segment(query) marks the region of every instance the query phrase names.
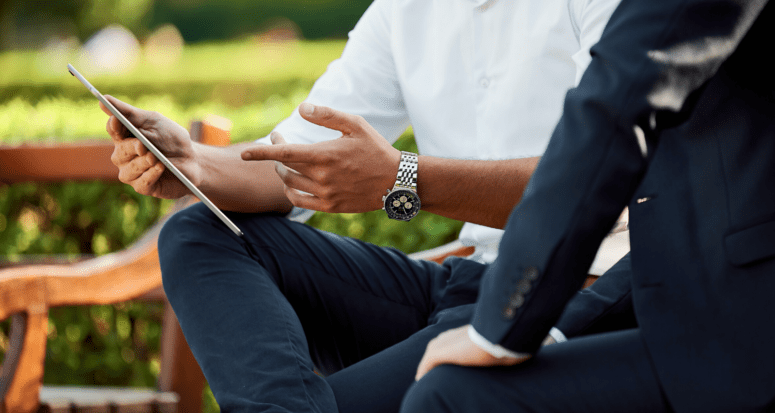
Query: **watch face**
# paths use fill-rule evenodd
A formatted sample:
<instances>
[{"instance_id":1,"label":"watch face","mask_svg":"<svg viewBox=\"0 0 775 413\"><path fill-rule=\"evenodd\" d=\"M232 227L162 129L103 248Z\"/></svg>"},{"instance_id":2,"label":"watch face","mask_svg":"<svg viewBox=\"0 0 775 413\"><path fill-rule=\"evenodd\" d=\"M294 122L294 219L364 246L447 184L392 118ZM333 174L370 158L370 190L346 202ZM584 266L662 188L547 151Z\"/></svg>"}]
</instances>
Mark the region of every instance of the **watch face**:
<instances>
[{"instance_id":1,"label":"watch face","mask_svg":"<svg viewBox=\"0 0 775 413\"><path fill-rule=\"evenodd\" d=\"M417 215L421 207L420 200L416 193L410 190L404 189L398 189L386 196L384 206L389 218L394 219L408 221L412 218Z\"/></svg>"}]
</instances>

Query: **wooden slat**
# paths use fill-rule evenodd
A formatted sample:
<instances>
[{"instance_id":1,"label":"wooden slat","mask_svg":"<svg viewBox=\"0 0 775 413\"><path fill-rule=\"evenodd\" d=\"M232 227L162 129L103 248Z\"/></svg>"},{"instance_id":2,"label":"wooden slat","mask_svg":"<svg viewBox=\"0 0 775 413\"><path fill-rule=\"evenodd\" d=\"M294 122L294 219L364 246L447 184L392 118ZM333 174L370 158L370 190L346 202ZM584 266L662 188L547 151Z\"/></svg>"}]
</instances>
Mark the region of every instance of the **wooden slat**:
<instances>
[{"instance_id":1,"label":"wooden slat","mask_svg":"<svg viewBox=\"0 0 775 413\"><path fill-rule=\"evenodd\" d=\"M0 401L4 400L10 387L16 371L19 365L21 355L24 343L25 334L27 326L27 319L26 314L14 314L11 319L10 328L10 338L6 348L5 355L2 366L0 368ZM0 402L0 411L4 412L4 406Z\"/></svg>"},{"instance_id":2,"label":"wooden slat","mask_svg":"<svg viewBox=\"0 0 775 413\"><path fill-rule=\"evenodd\" d=\"M50 400L44 404L41 404L37 412L38 413L71 413L71 403L66 400Z\"/></svg>"},{"instance_id":3,"label":"wooden slat","mask_svg":"<svg viewBox=\"0 0 775 413\"><path fill-rule=\"evenodd\" d=\"M8 184L20 182L60 182L70 180L97 180L118 182L118 168L109 160L115 145L110 141L104 141L84 142L80 141L76 143L48 145L42 144L25 144L17 146L0 146L0 182Z\"/></svg>"},{"instance_id":4,"label":"wooden slat","mask_svg":"<svg viewBox=\"0 0 775 413\"><path fill-rule=\"evenodd\" d=\"M125 250L88 260L66 265L39 265L7 268L0 271L0 321L13 314L25 311L32 306L47 308L55 306L109 304L130 300L159 290L161 286L161 277L156 244L164 219L156 224L141 239ZM192 196L177 202L174 210L182 208L196 200Z\"/></svg>"},{"instance_id":5,"label":"wooden slat","mask_svg":"<svg viewBox=\"0 0 775 413\"><path fill-rule=\"evenodd\" d=\"M409 255L411 258L437 262L438 263L442 263L445 258L452 256L465 257L474 253L475 249L473 246L465 246L458 240L457 240L450 243L431 249L414 253Z\"/></svg>"},{"instance_id":6,"label":"wooden slat","mask_svg":"<svg viewBox=\"0 0 775 413\"><path fill-rule=\"evenodd\" d=\"M27 313L26 318L26 329L24 333L24 343L19 358L19 366L24 366L14 371L14 376L3 401L3 405L6 413L31 413L36 411L39 405L38 394L42 383L46 341L46 335L48 327L48 315L44 308L42 311Z\"/></svg>"},{"instance_id":7,"label":"wooden slat","mask_svg":"<svg viewBox=\"0 0 775 413\"><path fill-rule=\"evenodd\" d=\"M14 267L0 271L0 315L0 319L5 319L11 314L24 311L31 306L46 307L69 305L109 304L128 300L161 286L161 280L155 242L148 240L149 245L136 245L128 250L71 265L49 265Z\"/></svg>"},{"instance_id":8,"label":"wooden slat","mask_svg":"<svg viewBox=\"0 0 775 413\"><path fill-rule=\"evenodd\" d=\"M588 275L583 285L582 289L590 286L601 276L597 275L591 274L589 275Z\"/></svg>"}]
</instances>

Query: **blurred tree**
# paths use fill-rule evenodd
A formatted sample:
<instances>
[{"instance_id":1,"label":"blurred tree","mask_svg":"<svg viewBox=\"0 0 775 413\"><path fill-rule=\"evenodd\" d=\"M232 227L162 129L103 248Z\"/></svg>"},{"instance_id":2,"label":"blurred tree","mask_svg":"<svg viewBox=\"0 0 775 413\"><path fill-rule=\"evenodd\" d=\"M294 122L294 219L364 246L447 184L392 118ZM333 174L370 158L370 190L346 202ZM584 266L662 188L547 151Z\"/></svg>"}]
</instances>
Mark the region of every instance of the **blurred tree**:
<instances>
[{"instance_id":1,"label":"blurred tree","mask_svg":"<svg viewBox=\"0 0 775 413\"><path fill-rule=\"evenodd\" d=\"M77 17L77 24L80 36L89 35L110 24L120 24L130 29L137 36L144 36L149 31L148 28L150 13L153 7L154 0L83 0L83 6L79 11Z\"/></svg>"},{"instance_id":2,"label":"blurred tree","mask_svg":"<svg viewBox=\"0 0 775 413\"><path fill-rule=\"evenodd\" d=\"M84 40L100 29L110 24L119 24L125 26L137 35L145 35L148 31L148 24L154 0L0 0L0 21L2 25L0 32L0 45L3 49L36 48L43 46L51 37L65 37L74 35Z\"/></svg>"},{"instance_id":3,"label":"blurred tree","mask_svg":"<svg viewBox=\"0 0 775 413\"><path fill-rule=\"evenodd\" d=\"M179 28L186 42L226 39L259 32L280 19L294 23L305 38L311 39L337 37L344 37L370 4L371 0L130 0L0 0L0 49L35 48L43 46L52 37L64 37L76 35L82 42L100 29L111 24L124 25L139 38L143 38L153 29L164 24L172 24Z\"/></svg>"},{"instance_id":4,"label":"blurred tree","mask_svg":"<svg viewBox=\"0 0 775 413\"><path fill-rule=\"evenodd\" d=\"M304 38L311 39L337 37L344 37L354 26L367 7L371 4L372 0L286 0L282 1L270 0L157 0L152 15L152 25L171 23L179 28L186 42L230 38L260 31L268 24L280 18L285 18L298 25Z\"/></svg>"},{"instance_id":5,"label":"blurred tree","mask_svg":"<svg viewBox=\"0 0 775 413\"><path fill-rule=\"evenodd\" d=\"M59 1L55 0L0 0L0 47L4 49L40 47L51 37L72 33L75 29L75 22L74 18L86 0Z\"/></svg>"}]
</instances>

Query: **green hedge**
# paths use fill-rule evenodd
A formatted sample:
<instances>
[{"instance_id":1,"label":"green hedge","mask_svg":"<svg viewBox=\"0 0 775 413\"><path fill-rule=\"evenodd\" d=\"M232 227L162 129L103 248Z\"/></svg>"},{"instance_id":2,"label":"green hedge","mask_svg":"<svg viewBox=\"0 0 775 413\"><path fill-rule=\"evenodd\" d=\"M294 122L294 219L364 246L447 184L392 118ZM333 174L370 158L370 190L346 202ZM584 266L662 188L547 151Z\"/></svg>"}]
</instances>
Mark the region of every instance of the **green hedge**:
<instances>
[{"instance_id":1,"label":"green hedge","mask_svg":"<svg viewBox=\"0 0 775 413\"><path fill-rule=\"evenodd\" d=\"M23 183L10 186L0 186L0 254L6 261L15 262L23 256L53 254L66 257L84 254L101 255L126 248L133 242L151 225L167 212L172 202L139 195L129 186L119 183L89 182L69 182L56 184ZM388 220L382 210L361 214L338 214L316 213L308 224L323 230L365 240L378 245L394 247L406 252L424 250L453 240L462 223L423 212L410 223ZM403 150L416 150L412 135L407 134L395 144Z\"/></svg>"}]
</instances>

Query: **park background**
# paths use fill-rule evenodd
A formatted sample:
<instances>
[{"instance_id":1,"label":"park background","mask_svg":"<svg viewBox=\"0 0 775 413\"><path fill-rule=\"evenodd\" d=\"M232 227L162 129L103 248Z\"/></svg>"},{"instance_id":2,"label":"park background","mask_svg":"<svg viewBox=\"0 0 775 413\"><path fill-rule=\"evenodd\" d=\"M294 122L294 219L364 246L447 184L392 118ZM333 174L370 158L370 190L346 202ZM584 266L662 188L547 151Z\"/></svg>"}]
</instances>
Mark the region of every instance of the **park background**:
<instances>
[{"instance_id":1,"label":"park background","mask_svg":"<svg viewBox=\"0 0 775 413\"><path fill-rule=\"evenodd\" d=\"M66 63L73 63L97 88L145 109L158 111L188 128L190 121L206 119L231 125L232 143L254 140L269 133L275 124L290 114L305 98L315 80L342 52L347 34L372 1L361 0L0 0L0 145L18 145L27 142L53 143L110 138L105 131L106 116L99 110L96 100L66 70ZM50 255L67 258L84 254L103 255L127 247L171 207L172 202L138 195L127 185L96 182L71 182L60 184L16 184L11 186L0 183L0 267L31 256ZM51 309L44 377L45 384L132 386L154 386L159 372L159 345L162 304L131 302L117 305ZM380 210L362 214L316 214L308 223L318 228L410 252L427 249L455 239L462 223L423 212L409 224L388 220ZM8 321L0 323L0 361L8 345ZM410 128L395 145L404 150L416 150ZM218 411L211 394L205 390L205 411Z\"/></svg>"}]
</instances>

